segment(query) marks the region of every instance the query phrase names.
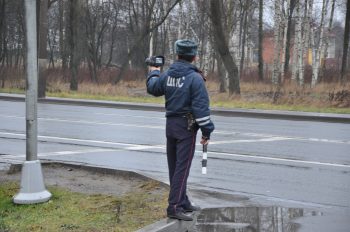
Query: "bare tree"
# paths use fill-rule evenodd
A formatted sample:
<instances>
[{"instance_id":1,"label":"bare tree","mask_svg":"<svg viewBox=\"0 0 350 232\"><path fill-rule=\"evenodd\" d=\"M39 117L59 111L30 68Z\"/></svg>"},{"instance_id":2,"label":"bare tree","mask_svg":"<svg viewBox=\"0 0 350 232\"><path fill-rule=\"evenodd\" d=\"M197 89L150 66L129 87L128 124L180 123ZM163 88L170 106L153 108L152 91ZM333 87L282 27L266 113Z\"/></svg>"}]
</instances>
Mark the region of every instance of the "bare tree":
<instances>
[{"instance_id":1,"label":"bare tree","mask_svg":"<svg viewBox=\"0 0 350 232\"><path fill-rule=\"evenodd\" d=\"M221 19L222 12L221 14L222 1L210 0L210 16L212 23L213 31L215 40L215 44L228 74L229 84L229 94L240 94L240 82L238 72L238 68L234 60L229 51L228 43L225 37Z\"/></svg>"},{"instance_id":2,"label":"bare tree","mask_svg":"<svg viewBox=\"0 0 350 232\"><path fill-rule=\"evenodd\" d=\"M263 0L259 0L259 32L258 39L259 37L258 52L258 59L259 79L261 82L264 78L264 70L263 51Z\"/></svg>"},{"instance_id":3,"label":"bare tree","mask_svg":"<svg viewBox=\"0 0 350 232\"><path fill-rule=\"evenodd\" d=\"M325 61L328 56L329 37L330 36L332 28L333 22L334 13L335 5L335 0L331 0L332 4L331 8L331 12L329 20L329 22L327 30L327 36L328 38L325 39L324 48L323 52L324 62L322 64L322 71L324 74L324 71L326 67L326 63Z\"/></svg>"},{"instance_id":4,"label":"bare tree","mask_svg":"<svg viewBox=\"0 0 350 232\"><path fill-rule=\"evenodd\" d=\"M112 83L116 84L120 81L124 74L126 70L127 66L128 63L136 52L140 50L139 46L146 37L149 36L150 32L157 29L160 25L162 25L172 10L181 0L175 0L163 14L162 17L155 22L153 22L151 27L152 13L154 8L155 2L155 0L152 0L150 3L146 0L147 4L143 5L147 8L143 8L144 12L143 12L145 17L143 21L142 20L142 24L141 28L136 28L141 30L137 34L137 36L134 41L131 45L127 55L122 62L120 70L118 74ZM137 16L135 20L137 23L139 19L140 20ZM135 9L133 5L133 10L135 14ZM142 63L144 59L144 57L143 56L142 59Z\"/></svg>"},{"instance_id":5,"label":"bare tree","mask_svg":"<svg viewBox=\"0 0 350 232\"><path fill-rule=\"evenodd\" d=\"M113 53L115 46L116 38L117 34L117 30L119 23L119 12L120 8L119 4L115 1L113 1L111 2L112 6L112 9L110 23L112 25L109 25L110 43L110 47L108 55L108 59L106 65L108 67L111 65L113 57Z\"/></svg>"},{"instance_id":6,"label":"bare tree","mask_svg":"<svg viewBox=\"0 0 350 232\"><path fill-rule=\"evenodd\" d=\"M309 54L309 50L312 39L312 30L311 30L313 22L312 22L313 2L315 0L309 0L305 3L304 10L304 22L305 28L304 26L303 43L302 41L303 47L303 56L304 56L306 52L306 56L307 58ZM300 69L299 77L299 81L300 85L304 85L304 78L306 70L304 67L304 62L303 60L299 60L299 71Z\"/></svg>"},{"instance_id":7,"label":"bare tree","mask_svg":"<svg viewBox=\"0 0 350 232\"><path fill-rule=\"evenodd\" d=\"M285 50L287 46L286 44L287 42L287 35L288 17L288 13L290 6L290 1L292 0L287 0L287 7L286 5L283 1L282 4L281 17L282 15L280 27L281 32L281 43L282 41L281 48L281 59L280 57L281 63L280 71L281 73L281 83L283 83L285 76L284 68L285 64Z\"/></svg>"},{"instance_id":8,"label":"bare tree","mask_svg":"<svg viewBox=\"0 0 350 232\"><path fill-rule=\"evenodd\" d=\"M50 7L49 5L47 20L49 29L48 32L47 40L49 49L48 60L48 68L53 67L51 68L55 68L55 62L57 59L57 53L59 50L58 45L59 47L59 43L60 27L60 22L61 20L59 19L60 15L60 8L59 6L60 2L56 0L55 5L53 2Z\"/></svg>"},{"instance_id":9,"label":"bare tree","mask_svg":"<svg viewBox=\"0 0 350 232\"><path fill-rule=\"evenodd\" d=\"M243 23L242 21L240 33L241 48L240 69L239 67L240 73L240 77L242 77L242 75L245 59L245 55L246 55L245 51L247 39L248 29L248 16L251 17L252 8L252 1L250 0L246 0L242 5Z\"/></svg>"},{"instance_id":10,"label":"bare tree","mask_svg":"<svg viewBox=\"0 0 350 232\"><path fill-rule=\"evenodd\" d=\"M272 74L272 82L275 86L281 84L285 75L291 71L292 77L299 85L304 85L305 68L313 50L313 86L323 76L322 71L326 68L322 59L327 57L328 50L333 46L327 39L327 32L337 33L337 44L343 43L343 28L339 25L335 31L332 17L337 15L335 9L338 3L333 0L322 0L322 10L316 11L317 18L312 18L315 6L321 5L311 0L275 0L271 1L255 0L219 0L215 1L199 0L102 0L38 0L41 18L38 22L41 28L39 36L40 44L39 57L42 70L47 67L47 58L50 58L49 67L62 67L63 71L67 69L69 73L63 72L63 78L70 78L70 88L75 91L78 87L78 71L88 69L91 81L97 83L103 80L97 76L102 65L117 71L112 81L115 84L125 77L128 69L137 77L145 70L144 58L151 54L163 54L170 60L174 59L174 43L177 39L184 38L195 39L199 44L199 52L196 64L206 74L218 72L220 80L220 91L229 91L229 94L240 93L240 77L244 77L245 72L256 67L251 63L255 48L258 53L258 61L259 81L263 80L266 74ZM23 55L25 51L23 21L21 1L0 0L0 86L5 86L5 80L11 77L11 69L24 68ZM274 26L275 47L273 52L264 44L264 28L267 32L271 28L268 22L264 22L265 6L275 11ZM349 57L348 38L349 24L346 24L344 42L344 57L342 74L344 78ZM269 52L273 53L273 65L269 73L263 68L271 61L265 61L263 55L270 58ZM39 96L45 96L45 79L40 79L41 83ZM341 45L336 47L340 64L341 62ZM48 8L48 14L42 10ZM47 55L47 47L51 53ZM217 17L213 12L219 12Z\"/></svg>"},{"instance_id":11,"label":"bare tree","mask_svg":"<svg viewBox=\"0 0 350 232\"><path fill-rule=\"evenodd\" d=\"M303 72L301 71L303 64L303 48L305 41L303 41L303 35L302 31L303 19L301 11L302 5L300 0L296 3L295 28L294 51L293 54L293 64L292 75L291 79L295 81L299 80L297 81L302 85L304 81L303 76Z\"/></svg>"},{"instance_id":12,"label":"bare tree","mask_svg":"<svg viewBox=\"0 0 350 232\"><path fill-rule=\"evenodd\" d=\"M349 44L350 26L350 0L347 0L346 15L345 21L344 38L342 62L341 71L341 81L344 82L345 80L345 75L347 68L347 61Z\"/></svg>"},{"instance_id":13,"label":"bare tree","mask_svg":"<svg viewBox=\"0 0 350 232\"><path fill-rule=\"evenodd\" d=\"M46 94L46 79L47 71L46 73L47 65L47 59L48 55L47 50L47 46L48 24L47 18L48 8L48 0L39 0L41 1L37 1L38 23L38 57L39 74L38 85L38 98L45 98Z\"/></svg>"},{"instance_id":14,"label":"bare tree","mask_svg":"<svg viewBox=\"0 0 350 232\"><path fill-rule=\"evenodd\" d=\"M58 0L59 16L59 48L60 56L62 64L62 68L64 75L67 68L67 46L68 30L65 30L68 28L68 24L66 18L67 18L65 12L65 4L64 0Z\"/></svg>"},{"instance_id":15,"label":"bare tree","mask_svg":"<svg viewBox=\"0 0 350 232\"><path fill-rule=\"evenodd\" d=\"M328 0L323 0L321 16L320 29L319 34L319 38L316 44L315 41L315 28L313 28L313 34L314 34L312 39L313 45L313 58L312 79L311 86L313 87L317 84L319 75L319 69L321 56L321 52L324 45L323 46L324 40L324 27L325 17L327 13L327 10Z\"/></svg>"},{"instance_id":16,"label":"bare tree","mask_svg":"<svg viewBox=\"0 0 350 232\"><path fill-rule=\"evenodd\" d=\"M86 30L88 52L88 56L87 58L88 62L88 66L90 71L91 80L96 83L98 83L97 71L101 64L101 60L103 45L102 40L103 42L103 37L107 29L107 27L111 14L110 8L113 6L108 2L103 2L92 0L88 0L88 4L86 8L86 16L84 21Z\"/></svg>"},{"instance_id":17,"label":"bare tree","mask_svg":"<svg viewBox=\"0 0 350 232\"><path fill-rule=\"evenodd\" d=\"M70 59L70 69L71 73L70 84L70 90L78 90L78 72L79 66L82 56L82 47L85 43L83 34L82 25L83 25L81 21L84 15L83 14L85 6L83 1L69 0L69 35Z\"/></svg>"},{"instance_id":18,"label":"bare tree","mask_svg":"<svg viewBox=\"0 0 350 232\"><path fill-rule=\"evenodd\" d=\"M25 34L24 17L24 5L21 1L17 1L1 0L0 3L0 69L0 73L1 87L5 87L5 82L10 76L14 76L14 72L9 71L14 69L21 70L25 64L24 59L25 45L24 38Z\"/></svg>"},{"instance_id":19,"label":"bare tree","mask_svg":"<svg viewBox=\"0 0 350 232\"><path fill-rule=\"evenodd\" d=\"M5 29L6 31L6 16L5 12L6 6L6 0L0 0L0 72L1 84L1 88L3 88L5 87L4 62L3 62L5 59L6 41L5 43L6 34Z\"/></svg>"},{"instance_id":20,"label":"bare tree","mask_svg":"<svg viewBox=\"0 0 350 232\"><path fill-rule=\"evenodd\" d=\"M272 83L275 85L279 84L280 80L281 70L280 71L281 65L281 55L282 35L282 29L281 25L282 19L282 15L281 4L282 4L281 0L275 0L274 3L274 11L275 9L274 18L274 59L273 64Z\"/></svg>"},{"instance_id":21,"label":"bare tree","mask_svg":"<svg viewBox=\"0 0 350 232\"><path fill-rule=\"evenodd\" d=\"M292 27L292 20L295 7L297 0L290 0L290 3L288 11L288 18L286 40L285 52L285 56L284 61L285 59L284 66L284 73L288 73L289 69L290 53L290 47Z\"/></svg>"}]
</instances>

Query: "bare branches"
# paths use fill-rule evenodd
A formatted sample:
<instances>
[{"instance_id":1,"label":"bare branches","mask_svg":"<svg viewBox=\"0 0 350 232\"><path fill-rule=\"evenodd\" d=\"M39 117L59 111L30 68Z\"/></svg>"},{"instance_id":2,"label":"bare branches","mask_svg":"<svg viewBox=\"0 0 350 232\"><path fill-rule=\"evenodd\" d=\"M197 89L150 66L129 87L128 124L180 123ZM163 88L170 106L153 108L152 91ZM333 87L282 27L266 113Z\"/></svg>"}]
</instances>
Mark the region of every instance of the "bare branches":
<instances>
[{"instance_id":1,"label":"bare branches","mask_svg":"<svg viewBox=\"0 0 350 232\"><path fill-rule=\"evenodd\" d=\"M50 56L50 66L64 70L70 69L70 75L64 71L64 81L72 77L77 78L75 86L78 82L80 69L88 69L90 76L88 80L97 83L107 80L116 83L126 77L138 78L128 73L136 73L140 76L145 69L144 58L150 54L164 54L167 58L167 65L175 59L173 44L177 39L186 38L196 40L199 44L199 53L196 65L203 70L205 74L221 80L223 90L239 86L239 79L232 78L236 71L230 64L237 64L237 75L244 81L262 80L282 84L286 81L291 81L302 85L311 84L311 72L309 67L313 67L314 79L313 86L327 77L327 69L334 68L337 75L343 62L342 76L346 76L348 60L348 37L343 36L343 25L337 21L339 17L339 8L348 1L322 0L322 2L294 0L275 0L271 1L255 0L220 0L214 1L197 0L39 0L48 6L48 31L40 36L42 43L39 47L43 50L49 49L49 54L40 56L43 59ZM20 1L0 0L0 64L3 68L10 67L24 67L23 57L25 51L24 36L23 6ZM114 71L115 78L106 78L100 74L106 67ZM218 18L213 13L219 12ZM342 13L347 12L343 6ZM238 90L230 89L231 93ZM316 10L318 14L311 14ZM350 33L345 30L345 35Z\"/></svg>"},{"instance_id":2,"label":"bare branches","mask_svg":"<svg viewBox=\"0 0 350 232\"><path fill-rule=\"evenodd\" d=\"M220 5L217 0L210 0L210 16L212 23L214 32L215 44L223 62L226 69L229 75L229 94L240 94L240 86L239 82L238 69L236 64L234 60L229 51L228 43L225 37L221 19L221 12Z\"/></svg>"}]
</instances>

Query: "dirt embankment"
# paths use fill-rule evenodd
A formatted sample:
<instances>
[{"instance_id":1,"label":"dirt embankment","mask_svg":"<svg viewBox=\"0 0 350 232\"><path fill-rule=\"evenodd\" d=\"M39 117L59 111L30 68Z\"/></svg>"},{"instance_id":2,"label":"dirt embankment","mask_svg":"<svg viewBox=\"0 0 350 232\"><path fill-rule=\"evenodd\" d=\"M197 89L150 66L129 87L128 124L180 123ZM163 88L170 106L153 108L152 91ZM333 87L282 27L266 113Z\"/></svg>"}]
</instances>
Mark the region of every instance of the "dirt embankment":
<instances>
[{"instance_id":1,"label":"dirt embankment","mask_svg":"<svg viewBox=\"0 0 350 232\"><path fill-rule=\"evenodd\" d=\"M118 196L134 192L147 191L151 194L155 193L159 195L168 191L168 187L164 184L132 172L112 170L107 169L90 167L88 168L77 165L55 164L43 164L42 168L45 184L48 186L56 186L66 188L71 191L89 194L97 194L114 195ZM0 182L13 181L20 182L21 174L19 166L14 166L7 170L0 170Z\"/></svg>"}]
</instances>

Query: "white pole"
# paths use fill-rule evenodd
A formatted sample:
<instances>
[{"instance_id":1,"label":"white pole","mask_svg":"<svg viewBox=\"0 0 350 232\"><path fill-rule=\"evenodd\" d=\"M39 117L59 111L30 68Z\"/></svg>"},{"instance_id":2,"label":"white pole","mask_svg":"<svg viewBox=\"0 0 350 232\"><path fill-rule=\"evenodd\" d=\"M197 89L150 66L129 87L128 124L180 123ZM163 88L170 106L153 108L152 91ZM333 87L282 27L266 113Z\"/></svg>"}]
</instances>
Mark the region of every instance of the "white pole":
<instances>
[{"instance_id":1,"label":"white pole","mask_svg":"<svg viewBox=\"0 0 350 232\"><path fill-rule=\"evenodd\" d=\"M38 79L37 43L36 12L36 0L25 0L26 31L27 53L27 68L26 72L27 76L26 103L26 160L23 165L22 169L21 186L19 193L14 196L13 201L17 204L31 204L45 202L51 198L51 194L45 189L41 167L40 161L37 158L37 101Z\"/></svg>"},{"instance_id":2,"label":"white pole","mask_svg":"<svg viewBox=\"0 0 350 232\"><path fill-rule=\"evenodd\" d=\"M207 174L207 145L203 145L202 161L202 174Z\"/></svg>"}]
</instances>

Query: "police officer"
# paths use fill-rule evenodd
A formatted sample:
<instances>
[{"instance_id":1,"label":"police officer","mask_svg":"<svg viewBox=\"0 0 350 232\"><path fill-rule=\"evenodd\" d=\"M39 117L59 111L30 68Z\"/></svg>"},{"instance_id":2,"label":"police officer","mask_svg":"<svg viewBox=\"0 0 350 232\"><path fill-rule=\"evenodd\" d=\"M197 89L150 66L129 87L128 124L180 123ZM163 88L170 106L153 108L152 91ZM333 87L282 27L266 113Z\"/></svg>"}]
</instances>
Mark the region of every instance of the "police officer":
<instances>
[{"instance_id":1,"label":"police officer","mask_svg":"<svg viewBox=\"0 0 350 232\"><path fill-rule=\"evenodd\" d=\"M187 213L200 210L200 208L191 203L186 193L187 185L187 180L195 150L196 137L198 129L201 129L202 135L201 144L208 144L211 134L214 129L214 125L210 118L209 99L205 84L205 80L197 67L192 64L196 57L198 44L190 40L178 40L175 44L177 59L164 73L160 74L160 68L152 66L148 69L150 70L147 80L147 92L155 96L160 96L165 95L166 119L167 156L170 184L170 191L168 200L167 217L190 221L194 219Z\"/></svg>"}]
</instances>

